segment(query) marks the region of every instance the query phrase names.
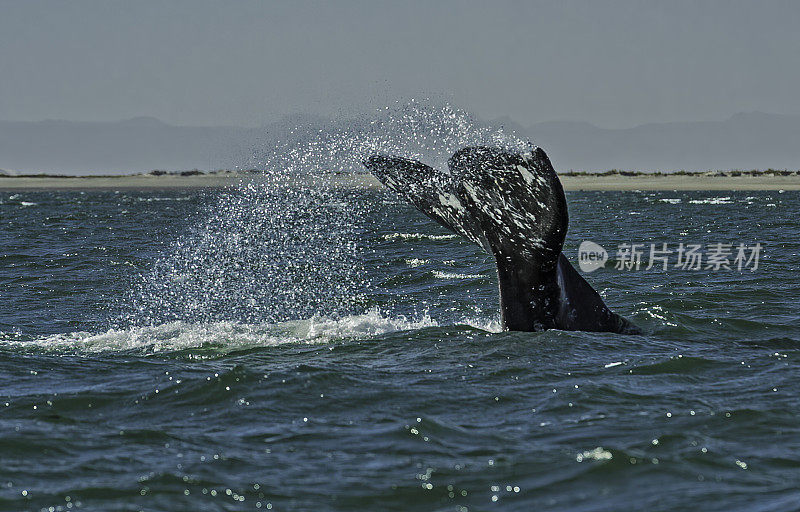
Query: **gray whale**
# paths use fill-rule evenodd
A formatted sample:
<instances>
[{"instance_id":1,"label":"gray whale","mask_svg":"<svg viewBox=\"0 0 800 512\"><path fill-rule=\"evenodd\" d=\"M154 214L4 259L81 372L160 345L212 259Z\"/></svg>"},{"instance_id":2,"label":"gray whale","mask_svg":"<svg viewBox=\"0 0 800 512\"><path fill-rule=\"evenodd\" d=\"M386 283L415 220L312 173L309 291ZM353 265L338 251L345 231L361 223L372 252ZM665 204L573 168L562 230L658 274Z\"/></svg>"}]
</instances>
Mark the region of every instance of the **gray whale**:
<instances>
[{"instance_id":1,"label":"gray whale","mask_svg":"<svg viewBox=\"0 0 800 512\"><path fill-rule=\"evenodd\" d=\"M501 148L477 146L460 149L448 161L449 173L440 172L418 161L392 156L375 155L364 161L365 167L385 185L399 194L430 218L481 247L495 258L498 274L501 318L504 330L537 331L552 329L623 333L639 333L638 327L608 309L600 296L572 266L562 252L568 222L567 203L561 183L546 154L539 148L523 153L512 152Z\"/></svg>"}]
</instances>

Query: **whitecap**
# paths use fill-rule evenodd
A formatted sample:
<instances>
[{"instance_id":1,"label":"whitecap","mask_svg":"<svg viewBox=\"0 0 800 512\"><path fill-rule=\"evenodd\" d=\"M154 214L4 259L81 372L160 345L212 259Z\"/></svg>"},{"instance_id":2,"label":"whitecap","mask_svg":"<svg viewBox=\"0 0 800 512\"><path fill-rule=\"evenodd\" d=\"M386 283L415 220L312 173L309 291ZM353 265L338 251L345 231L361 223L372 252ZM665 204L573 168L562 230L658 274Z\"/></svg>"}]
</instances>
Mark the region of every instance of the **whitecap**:
<instances>
[{"instance_id":1,"label":"whitecap","mask_svg":"<svg viewBox=\"0 0 800 512\"><path fill-rule=\"evenodd\" d=\"M137 197L135 201L144 202L151 202L172 201L187 201L192 199L191 197L187 197L183 196L184 197Z\"/></svg>"},{"instance_id":2,"label":"whitecap","mask_svg":"<svg viewBox=\"0 0 800 512\"><path fill-rule=\"evenodd\" d=\"M609 460L613 458L612 453L602 447L597 447L592 450L588 450L583 452L576 455L576 462L582 462L585 460L599 460L597 461Z\"/></svg>"},{"instance_id":3,"label":"whitecap","mask_svg":"<svg viewBox=\"0 0 800 512\"><path fill-rule=\"evenodd\" d=\"M710 204L714 205L721 204L732 204L731 197L728 196L724 197L715 197L711 198L699 199L690 200L689 202L693 204Z\"/></svg>"},{"instance_id":4,"label":"whitecap","mask_svg":"<svg viewBox=\"0 0 800 512\"><path fill-rule=\"evenodd\" d=\"M449 234L437 235L418 233L393 233L384 235L384 240L396 240L400 239L405 240L448 240L457 238L459 236L455 234Z\"/></svg>"},{"instance_id":5,"label":"whitecap","mask_svg":"<svg viewBox=\"0 0 800 512\"><path fill-rule=\"evenodd\" d=\"M432 273L435 278L442 279L482 279L486 277L479 274L469 274L455 273L443 272L434 270Z\"/></svg>"},{"instance_id":6,"label":"whitecap","mask_svg":"<svg viewBox=\"0 0 800 512\"><path fill-rule=\"evenodd\" d=\"M249 324L234 322L193 323L177 321L151 326L137 326L121 329L111 329L101 333L77 332L56 334L28 341L14 340L0 341L0 345L41 349L51 351L73 351L93 353L111 351L134 350L155 353L207 347L221 348L226 351L300 343L311 344L322 344L340 340L369 338L392 332L435 327L440 325L427 314L415 319L402 316L386 316L376 309L372 309L362 314L335 318L317 316L307 319L275 323Z\"/></svg>"}]
</instances>

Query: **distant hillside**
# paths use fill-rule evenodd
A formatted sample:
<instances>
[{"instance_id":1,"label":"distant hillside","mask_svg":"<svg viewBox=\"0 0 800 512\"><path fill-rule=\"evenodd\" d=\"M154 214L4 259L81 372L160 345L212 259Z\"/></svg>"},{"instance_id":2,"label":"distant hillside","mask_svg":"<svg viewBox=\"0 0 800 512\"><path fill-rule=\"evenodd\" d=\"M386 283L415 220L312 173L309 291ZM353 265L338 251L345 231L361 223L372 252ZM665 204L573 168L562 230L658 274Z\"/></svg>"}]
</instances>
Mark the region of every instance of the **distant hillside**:
<instances>
[{"instance_id":1,"label":"distant hillside","mask_svg":"<svg viewBox=\"0 0 800 512\"><path fill-rule=\"evenodd\" d=\"M153 118L139 118L111 123L57 121L25 122L0 121L0 167L10 173L119 174L163 169L172 171L196 168L207 170L252 165L251 155L274 145L275 141L311 134L316 129L332 126L334 131L342 126L357 127L359 122L334 122L310 116L296 116L259 128L171 126ZM800 116L751 113L735 115L725 121L715 122L656 123L625 129L606 129L580 122L549 122L522 127L507 119L499 119L487 124L505 127L529 138L545 149L559 171L654 170L800 169ZM296 126L301 129L290 134Z\"/></svg>"},{"instance_id":2,"label":"distant hillside","mask_svg":"<svg viewBox=\"0 0 800 512\"><path fill-rule=\"evenodd\" d=\"M725 121L710 122L652 123L625 129L602 129L587 123L563 122L549 122L518 129L546 150L557 170L658 170L662 171L679 170L776 169L800 170L800 116L751 113L735 115Z\"/></svg>"},{"instance_id":3,"label":"distant hillside","mask_svg":"<svg viewBox=\"0 0 800 512\"><path fill-rule=\"evenodd\" d=\"M234 165L237 158L251 150L241 145L251 144L262 130L227 127L185 127L168 125L152 118L137 118L113 123L54 121L30 122L0 122L0 168L20 173L40 171L73 174L112 174L148 171L154 169L176 170L197 168L212 169Z\"/></svg>"}]
</instances>

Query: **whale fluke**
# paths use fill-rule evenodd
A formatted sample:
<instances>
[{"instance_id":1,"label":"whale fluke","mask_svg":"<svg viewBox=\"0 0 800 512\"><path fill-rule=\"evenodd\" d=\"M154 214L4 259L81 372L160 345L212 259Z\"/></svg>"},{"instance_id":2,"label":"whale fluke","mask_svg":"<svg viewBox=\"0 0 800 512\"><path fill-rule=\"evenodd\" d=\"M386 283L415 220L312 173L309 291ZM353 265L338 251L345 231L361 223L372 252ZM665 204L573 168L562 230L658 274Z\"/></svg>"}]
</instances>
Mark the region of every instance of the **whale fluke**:
<instances>
[{"instance_id":1,"label":"whale fluke","mask_svg":"<svg viewBox=\"0 0 800 512\"><path fill-rule=\"evenodd\" d=\"M449 229L475 243L494 256L498 272L501 317L504 328L509 330L532 331L551 329L622 332L636 332L636 327L607 308L598 294L575 270L561 252L568 225L567 203L561 183L546 154L539 147L530 152L518 153L494 147L477 146L460 149L448 161L449 173L444 173L418 161L398 157L374 155L364 162L365 167L386 186L398 193L426 215Z\"/></svg>"}]
</instances>

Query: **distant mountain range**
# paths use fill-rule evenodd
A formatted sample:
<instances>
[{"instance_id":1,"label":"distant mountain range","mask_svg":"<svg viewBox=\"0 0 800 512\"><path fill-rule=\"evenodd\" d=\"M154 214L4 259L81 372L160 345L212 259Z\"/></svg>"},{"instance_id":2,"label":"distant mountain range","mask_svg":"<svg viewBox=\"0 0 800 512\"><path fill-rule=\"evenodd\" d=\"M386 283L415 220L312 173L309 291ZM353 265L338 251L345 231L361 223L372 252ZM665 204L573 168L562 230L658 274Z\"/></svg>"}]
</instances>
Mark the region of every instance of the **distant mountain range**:
<instances>
[{"instance_id":1,"label":"distant mountain range","mask_svg":"<svg viewBox=\"0 0 800 512\"><path fill-rule=\"evenodd\" d=\"M24 122L0 121L0 166L6 173L123 174L161 169L172 171L196 168L206 170L252 165L252 154L279 140L284 140L297 126L306 134L332 125L327 119L305 116L295 116L260 128L172 126L153 118L138 118L117 122L81 122L59 121ZM757 113L741 113L719 122L652 123L625 129L608 129L581 122L547 122L525 127L506 119L497 119L486 124L512 130L544 148L559 171L602 171L611 169L644 171L758 169L800 169L800 116ZM346 123L352 128L355 121Z\"/></svg>"},{"instance_id":2,"label":"distant mountain range","mask_svg":"<svg viewBox=\"0 0 800 512\"><path fill-rule=\"evenodd\" d=\"M739 113L724 121L704 122L650 123L626 129L603 129L587 123L553 122L537 124L522 131L545 150L558 170L582 170L587 171L617 169L622 170L665 171L685 170L690 171L742 169L800 169L800 116L781 115L760 113Z\"/></svg>"},{"instance_id":3,"label":"distant mountain range","mask_svg":"<svg viewBox=\"0 0 800 512\"><path fill-rule=\"evenodd\" d=\"M188 127L168 125L156 119L143 117L119 122L78 122L51 120L38 122L0 122L0 168L12 173L32 173L39 172L73 174L125 174L159 169L176 170L197 168L206 170L219 167L223 162L227 165L243 150L239 145L248 141L254 136L252 129L229 127Z\"/></svg>"}]
</instances>

